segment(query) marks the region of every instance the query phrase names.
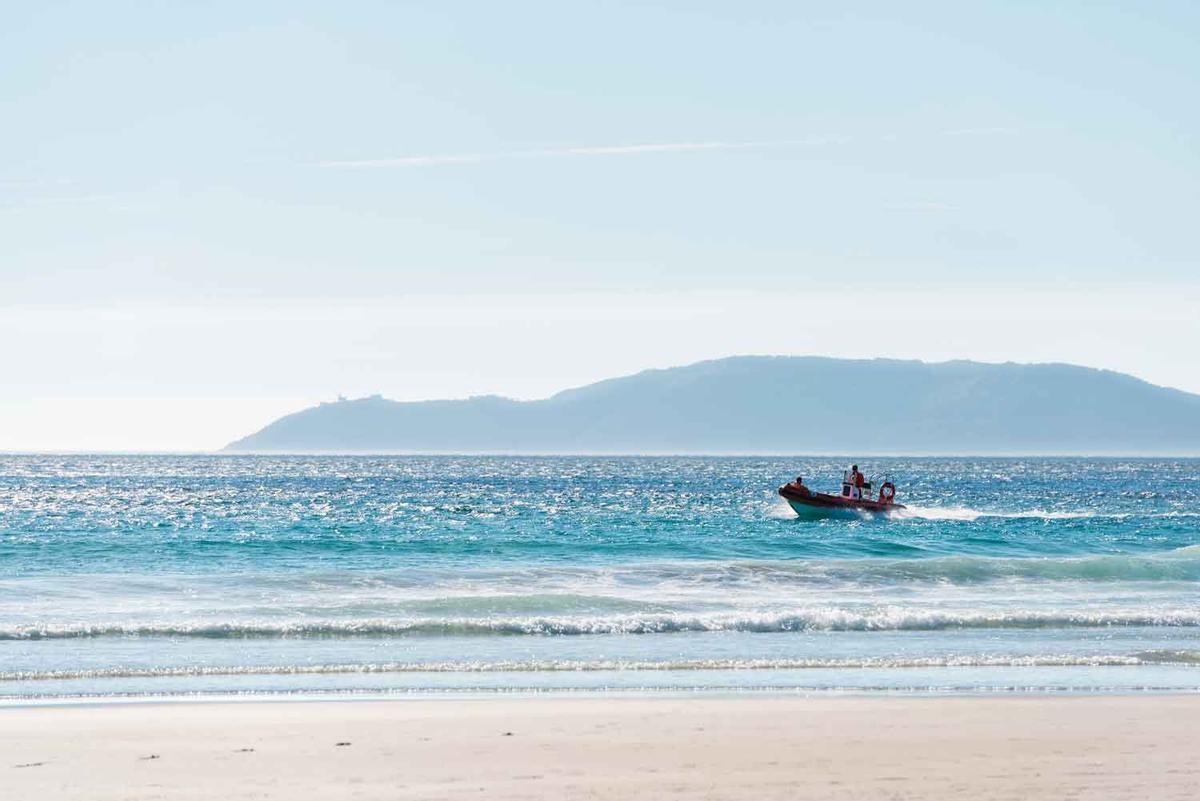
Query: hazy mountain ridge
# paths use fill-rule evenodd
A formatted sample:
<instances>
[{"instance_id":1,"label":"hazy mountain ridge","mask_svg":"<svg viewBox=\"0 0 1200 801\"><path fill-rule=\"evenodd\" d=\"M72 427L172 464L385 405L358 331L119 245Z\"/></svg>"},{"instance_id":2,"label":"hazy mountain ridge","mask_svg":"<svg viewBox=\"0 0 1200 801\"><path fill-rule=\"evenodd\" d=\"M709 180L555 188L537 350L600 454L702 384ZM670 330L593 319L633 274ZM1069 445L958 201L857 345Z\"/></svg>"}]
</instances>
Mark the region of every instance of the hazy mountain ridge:
<instances>
[{"instance_id":1,"label":"hazy mountain ridge","mask_svg":"<svg viewBox=\"0 0 1200 801\"><path fill-rule=\"evenodd\" d=\"M230 451L317 452L693 453L1107 453L1200 454L1200 395L1157 386L1124 374L1064 364L987 364L965 361L934 363L893 360L847 360L816 357L744 356L637 373L563 391L543 400L518 401L495 396L420 402L395 402L376 397L322 404L282 418L227 447Z\"/></svg>"}]
</instances>

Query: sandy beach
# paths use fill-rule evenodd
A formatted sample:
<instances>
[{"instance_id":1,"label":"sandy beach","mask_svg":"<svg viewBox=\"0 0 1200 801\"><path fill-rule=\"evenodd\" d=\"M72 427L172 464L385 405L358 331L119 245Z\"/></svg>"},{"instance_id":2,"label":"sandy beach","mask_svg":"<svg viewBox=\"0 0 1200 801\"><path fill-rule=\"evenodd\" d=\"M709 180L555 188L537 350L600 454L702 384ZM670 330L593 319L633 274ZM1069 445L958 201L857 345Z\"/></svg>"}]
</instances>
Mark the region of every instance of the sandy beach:
<instances>
[{"instance_id":1,"label":"sandy beach","mask_svg":"<svg viewBox=\"0 0 1200 801\"><path fill-rule=\"evenodd\" d=\"M708 799L1193 799L1200 795L1200 764L1196 764L1200 695L960 698L646 697L557 697L381 701L176 703L11 708L0 710L1 783L8 801L67 799L425 799L703 798Z\"/></svg>"}]
</instances>

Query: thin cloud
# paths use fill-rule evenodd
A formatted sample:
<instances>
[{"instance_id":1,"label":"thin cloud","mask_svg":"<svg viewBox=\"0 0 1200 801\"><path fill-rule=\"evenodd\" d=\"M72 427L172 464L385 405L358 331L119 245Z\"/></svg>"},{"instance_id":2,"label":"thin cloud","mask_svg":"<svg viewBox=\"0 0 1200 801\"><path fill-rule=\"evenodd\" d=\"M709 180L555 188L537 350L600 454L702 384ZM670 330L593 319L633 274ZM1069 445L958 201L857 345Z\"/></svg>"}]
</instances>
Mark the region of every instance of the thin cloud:
<instances>
[{"instance_id":1,"label":"thin cloud","mask_svg":"<svg viewBox=\"0 0 1200 801\"><path fill-rule=\"evenodd\" d=\"M897 211L934 212L942 212L955 210L955 206L947 203L936 201L908 201L889 204L885 207L890 210Z\"/></svg>"},{"instance_id":2,"label":"thin cloud","mask_svg":"<svg viewBox=\"0 0 1200 801\"><path fill-rule=\"evenodd\" d=\"M836 144L847 140L825 137L811 137L802 139L732 142L709 141L705 142L643 143L621 145L588 146L542 149L484 154L413 155L378 159L332 161L321 162L319 166L337 168L391 168L436 166L522 159L566 157L617 156L658 153L761 149Z\"/></svg>"},{"instance_id":3,"label":"thin cloud","mask_svg":"<svg viewBox=\"0 0 1200 801\"><path fill-rule=\"evenodd\" d=\"M941 133L945 136L980 136L999 135L1016 133L1017 129L1006 127L978 127L974 128L966 128L950 130Z\"/></svg>"},{"instance_id":4,"label":"thin cloud","mask_svg":"<svg viewBox=\"0 0 1200 801\"><path fill-rule=\"evenodd\" d=\"M432 166L473 163L492 160L507 156L492 154L461 154L459 155L427 155L353 161L338 161L322 162L319 166L330 167L361 168L388 167L409 167Z\"/></svg>"},{"instance_id":5,"label":"thin cloud","mask_svg":"<svg viewBox=\"0 0 1200 801\"><path fill-rule=\"evenodd\" d=\"M848 137L821 136L776 140L726 141L696 141L547 148L491 153L443 154L420 154L372 159L323 161L317 163L317 167L354 169L426 167L469 164L509 160L575 157L625 156L660 153L751 150L849 144L855 141ZM940 131L925 135L946 137L995 135L1013 133L1014 129L994 127L990 128L979 127ZM892 134L885 134L859 141L874 142L890 142L905 138Z\"/></svg>"}]
</instances>

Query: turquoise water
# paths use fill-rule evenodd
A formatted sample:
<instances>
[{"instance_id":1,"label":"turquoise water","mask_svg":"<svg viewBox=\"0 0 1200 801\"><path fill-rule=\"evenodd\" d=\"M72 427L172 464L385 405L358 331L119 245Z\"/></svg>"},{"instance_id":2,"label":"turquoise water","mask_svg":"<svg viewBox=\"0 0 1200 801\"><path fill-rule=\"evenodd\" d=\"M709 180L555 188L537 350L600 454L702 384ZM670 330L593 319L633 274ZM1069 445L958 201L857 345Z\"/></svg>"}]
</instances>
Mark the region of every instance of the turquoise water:
<instances>
[{"instance_id":1,"label":"turquoise water","mask_svg":"<svg viewBox=\"0 0 1200 801\"><path fill-rule=\"evenodd\" d=\"M951 691L1200 689L1200 460L860 459L869 474L891 476L908 511L895 519L800 521L774 491L799 473L815 488L834 488L847 460L808 458L643 458L115 456L1 456L0 461L0 699L173 694L643 689Z\"/></svg>"}]
</instances>

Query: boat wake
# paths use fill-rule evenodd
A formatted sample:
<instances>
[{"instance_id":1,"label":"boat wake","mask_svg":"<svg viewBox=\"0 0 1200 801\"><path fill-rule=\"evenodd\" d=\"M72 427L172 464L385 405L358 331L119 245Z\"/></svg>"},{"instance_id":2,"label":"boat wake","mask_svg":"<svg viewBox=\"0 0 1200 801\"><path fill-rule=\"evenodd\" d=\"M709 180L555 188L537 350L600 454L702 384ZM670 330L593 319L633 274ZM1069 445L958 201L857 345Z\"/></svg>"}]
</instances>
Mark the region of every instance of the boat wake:
<instances>
[{"instance_id":1,"label":"boat wake","mask_svg":"<svg viewBox=\"0 0 1200 801\"><path fill-rule=\"evenodd\" d=\"M981 510L963 507L927 507L907 504L905 508L891 513L890 518L895 519L971 522L982 519L997 518L1001 519L1060 520L1094 519L1103 520L1123 520L1135 517L1132 513L1116 512L1102 512L1087 510L1054 510L1034 509L1009 511ZM1140 514L1136 517L1163 518L1185 518L1200 517L1200 513L1172 511L1153 514Z\"/></svg>"},{"instance_id":2,"label":"boat wake","mask_svg":"<svg viewBox=\"0 0 1200 801\"><path fill-rule=\"evenodd\" d=\"M1009 512L986 511L962 507L923 507L909 504L905 509L894 512L891 516L895 519L972 522L984 518L1007 518L1020 519L1025 518L1050 520L1055 519L1092 518L1095 513L1083 511L1077 512L1048 512L1041 510L1033 510Z\"/></svg>"}]
</instances>

